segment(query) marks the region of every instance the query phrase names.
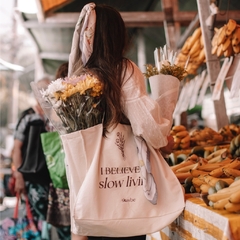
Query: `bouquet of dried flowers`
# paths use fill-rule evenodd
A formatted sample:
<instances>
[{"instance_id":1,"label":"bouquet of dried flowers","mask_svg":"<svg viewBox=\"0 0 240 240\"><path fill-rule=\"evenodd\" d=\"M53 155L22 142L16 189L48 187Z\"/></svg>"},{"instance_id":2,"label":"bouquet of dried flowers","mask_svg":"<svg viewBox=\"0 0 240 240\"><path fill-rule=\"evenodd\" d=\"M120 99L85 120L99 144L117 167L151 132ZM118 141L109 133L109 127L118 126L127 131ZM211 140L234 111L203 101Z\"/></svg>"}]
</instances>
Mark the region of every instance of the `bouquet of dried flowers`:
<instances>
[{"instance_id":1,"label":"bouquet of dried flowers","mask_svg":"<svg viewBox=\"0 0 240 240\"><path fill-rule=\"evenodd\" d=\"M94 76L89 74L85 74L80 76L67 77L63 79L60 78L56 80L51 82L51 83L46 90L40 90L40 92L45 101L49 103L55 111L57 115L60 119L67 133L69 133L91 127L102 122L104 111L102 96L103 84Z\"/></svg>"},{"instance_id":2,"label":"bouquet of dried flowers","mask_svg":"<svg viewBox=\"0 0 240 240\"><path fill-rule=\"evenodd\" d=\"M178 66L174 64L177 54L178 53L175 53L169 49L167 49L166 44L162 49L161 46L158 50L157 47L154 52L155 66L150 65L152 64L147 64L146 67L146 73L143 75L147 78L157 75L162 74L167 75L171 75L175 77L181 81L183 80L187 73L186 68L188 63L186 63L185 67Z\"/></svg>"}]
</instances>

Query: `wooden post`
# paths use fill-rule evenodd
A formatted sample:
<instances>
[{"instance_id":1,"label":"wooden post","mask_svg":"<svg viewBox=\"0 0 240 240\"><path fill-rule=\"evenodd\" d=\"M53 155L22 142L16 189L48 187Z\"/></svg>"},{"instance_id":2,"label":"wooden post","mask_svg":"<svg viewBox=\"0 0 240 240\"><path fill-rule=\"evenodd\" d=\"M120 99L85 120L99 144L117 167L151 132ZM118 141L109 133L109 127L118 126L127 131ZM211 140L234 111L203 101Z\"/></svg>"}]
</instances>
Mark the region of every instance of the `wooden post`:
<instances>
[{"instance_id":1,"label":"wooden post","mask_svg":"<svg viewBox=\"0 0 240 240\"><path fill-rule=\"evenodd\" d=\"M164 28L166 40L166 43L168 47L174 50L176 50L176 46L177 46L176 42L177 40L180 36L180 24L174 21L174 14L175 16L177 11L178 13L178 1L176 0L161 0L161 3L162 9L164 13Z\"/></svg>"},{"instance_id":2,"label":"wooden post","mask_svg":"<svg viewBox=\"0 0 240 240\"><path fill-rule=\"evenodd\" d=\"M210 27L206 25L206 21L207 19L210 15L210 0L197 0L199 19L203 37L204 41L204 46L206 58L207 70L210 77L210 88L212 92L217 78L220 71L220 62L216 55L212 55L211 52L211 44L212 32ZM222 89L220 100L216 101L213 101L216 119L217 129L219 129L224 126L229 124L228 116L227 115L225 101Z\"/></svg>"}]
</instances>

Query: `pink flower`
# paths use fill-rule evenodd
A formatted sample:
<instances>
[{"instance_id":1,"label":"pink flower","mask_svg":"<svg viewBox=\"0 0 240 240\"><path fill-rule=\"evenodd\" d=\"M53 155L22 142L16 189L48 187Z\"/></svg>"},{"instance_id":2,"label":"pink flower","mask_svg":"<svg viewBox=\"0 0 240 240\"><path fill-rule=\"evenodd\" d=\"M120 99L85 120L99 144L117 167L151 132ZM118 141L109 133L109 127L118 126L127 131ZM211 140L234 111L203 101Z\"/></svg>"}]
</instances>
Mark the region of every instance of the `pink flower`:
<instances>
[{"instance_id":1,"label":"pink flower","mask_svg":"<svg viewBox=\"0 0 240 240\"><path fill-rule=\"evenodd\" d=\"M72 85L75 86L78 82L86 79L86 75L85 74L83 75L78 76L68 77L64 78L64 82Z\"/></svg>"}]
</instances>

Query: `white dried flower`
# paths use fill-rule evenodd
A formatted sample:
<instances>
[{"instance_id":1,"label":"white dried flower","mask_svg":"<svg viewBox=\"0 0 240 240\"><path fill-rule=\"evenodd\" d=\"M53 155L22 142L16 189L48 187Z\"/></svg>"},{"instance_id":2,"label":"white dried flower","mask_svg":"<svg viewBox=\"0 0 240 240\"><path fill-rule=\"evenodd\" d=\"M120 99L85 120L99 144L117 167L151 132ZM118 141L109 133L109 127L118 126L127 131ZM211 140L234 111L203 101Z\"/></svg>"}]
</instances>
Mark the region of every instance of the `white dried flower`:
<instances>
[{"instance_id":1,"label":"white dried flower","mask_svg":"<svg viewBox=\"0 0 240 240\"><path fill-rule=\"evenodd\" d=\"M49 96L50 97L54 96L54 93L59 92L63 92L65 90L66 86L67 85L62 84L62 81L64 81L60 78L56 80L51 82L46 91Z\"/></svg>"},{"instance_id":2,"label":"white dried flower","mask_svg":"<svg viewBox=\"0 0 240 240\"><path fill-rule=\"evenodd\" d=\"M62 100L61 99L57 100L55 98L55 102L52 102L53 108L56 109L61 107L62 105Z\"/></svg>"}]
</instances>

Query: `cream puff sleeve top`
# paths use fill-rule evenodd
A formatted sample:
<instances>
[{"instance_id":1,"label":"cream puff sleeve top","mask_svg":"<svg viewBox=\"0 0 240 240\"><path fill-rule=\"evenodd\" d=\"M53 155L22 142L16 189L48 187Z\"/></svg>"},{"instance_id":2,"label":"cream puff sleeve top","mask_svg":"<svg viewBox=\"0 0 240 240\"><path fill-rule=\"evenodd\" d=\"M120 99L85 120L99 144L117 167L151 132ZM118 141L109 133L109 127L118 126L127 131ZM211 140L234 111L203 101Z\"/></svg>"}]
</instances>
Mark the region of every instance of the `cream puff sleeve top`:
<instances>
[{"instance_id":1,"label":"cream puff sleeve top","mask_svg":"<svg viewBox=\"0 0 240 240\"><path fill-rule=\"evenodd\" d=\"M122 99L123 109L124 113L129 120L131 124L133 131L135 135L143 137L147 143L153 147L153 148L158 149L167 145L167 137L169 133L172 126L172 119L167 119L162 116L161 111L162 108L168 108L168 106L162 106L156 101L151 98L146 91L144 75L136 65L136 64L132 62L133 66L133 75L132 72L132 68L128 67L123 83L122 88Z\"/></svg>"}]
</instances>

